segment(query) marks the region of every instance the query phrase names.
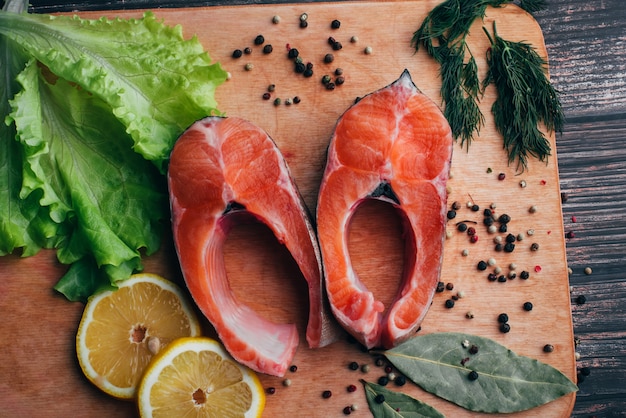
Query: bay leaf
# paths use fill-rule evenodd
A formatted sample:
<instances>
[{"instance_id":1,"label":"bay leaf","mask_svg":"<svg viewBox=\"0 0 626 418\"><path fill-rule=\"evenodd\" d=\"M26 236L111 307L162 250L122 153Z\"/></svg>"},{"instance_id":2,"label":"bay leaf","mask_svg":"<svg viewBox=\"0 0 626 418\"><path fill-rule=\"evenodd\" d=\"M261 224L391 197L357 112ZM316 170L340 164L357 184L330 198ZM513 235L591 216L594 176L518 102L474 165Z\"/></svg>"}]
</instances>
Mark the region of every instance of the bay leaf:
<instances>
[{"instance_id":1,"label":"bay leaf","mask_svg":"<svg viewBox=\"0 0 626 418\"><path fill-rule=\"evenodd\" d=\"M392 364L408 378L425 390L471 411L493 413L506 413L522 411L544 404L577 390L577 386L556 368L532 358L519 355L502 345L488 338L461 333L447 332L417 336L394 348L383 353ZM473 354L469 353L472 346L476 347L477 352ZM470 375L473 372L477 372L477 378L472 380ZM466 340L470 344L466 346L462 343Z\"/></svg>"},{"instance_id":2,"label":"bay leaf","mask_svg":"<svg viewBox=\"0 0 626 418\"><path fill-rule=\"evenodd\" d=\"M429 405L406 394L387 389L383 386L363 380L361 380L364 387L369 408L375 418L398 418L402 417L407 418L443 418L445 416ZM381 394L385 399L380 403L376 398Z\"/></svg>"}]
</instances>

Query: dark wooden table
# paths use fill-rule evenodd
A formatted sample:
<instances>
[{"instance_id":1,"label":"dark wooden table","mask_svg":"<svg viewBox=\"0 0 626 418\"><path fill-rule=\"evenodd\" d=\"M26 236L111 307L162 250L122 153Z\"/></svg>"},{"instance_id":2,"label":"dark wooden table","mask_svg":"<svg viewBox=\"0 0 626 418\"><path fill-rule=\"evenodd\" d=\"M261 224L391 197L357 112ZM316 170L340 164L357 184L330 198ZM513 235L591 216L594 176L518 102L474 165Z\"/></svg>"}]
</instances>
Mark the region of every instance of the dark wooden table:
<instances>
[{"instance_id":1,"label":"dark wooden table","mask_svg":"<svg viewBox=\"0 0 626 418\"><path fill-rule=\"evenodd\" d=\"M571 269L572 305L579 369L585 368L591 373L581 381L573 417L626 417L626 143L626 9L623 0L548 0L548 8L535 15L543 30L549 55L552 81L560 92L567 121L563 134L557 137L557 149L562 193L568 197L563 204L563 220L566 232L570 231L575 235L567 240L567 258ZM210 0L203 2L176 0L92 0L80 2L62 2L58 0L32 0L31 11L41 13L65 11L194 6L199 5L240 4L261 3L255 0ZM288 3L282 0L275 0L268 3ZM591 268L591 275L584 271Z\"/></svg>"}]
</instances>

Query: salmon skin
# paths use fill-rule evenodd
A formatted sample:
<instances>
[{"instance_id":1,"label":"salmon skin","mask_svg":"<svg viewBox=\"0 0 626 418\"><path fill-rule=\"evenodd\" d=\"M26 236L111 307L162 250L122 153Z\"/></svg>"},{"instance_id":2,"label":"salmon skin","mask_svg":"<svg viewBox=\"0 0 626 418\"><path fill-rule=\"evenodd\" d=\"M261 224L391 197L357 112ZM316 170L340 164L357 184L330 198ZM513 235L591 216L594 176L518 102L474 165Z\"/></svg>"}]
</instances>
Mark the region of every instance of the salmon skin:
<instances>
[{"instance_id":1,"label":"salmon skin","mask_svg":"<svg viewBox=\"0 0 626 418\"><path fill-rule=\"evenodd\" d=\"M286 163L275 143L266 132L249 122L239 118L208 117L197 122L182 134L172 150L168 172L168 180L174 241L184 279L196 304L212 324L222 342L234 359L261 373L282 376L293 359L299 340L295 324L278 324L265 319L249 307L236 300L227 278L223 254L223 245L232 226L251 217L267 225L280 243L284 244L296 262L308 284L309 310L306 338L311 348L322 347L335 340L332 316L325 300L319 247L305 206L291 176Z\"/></svg>"},{"instance_id":2,"label":"salmon skin","mask_svg":"<svg viewBox=\"0 0 626 418\"><path fill-rule=\"evenodd\" d=\"M446 187L452 155L453 140L449 124L438 106L415 86L406 69L395 82L360 99L338 119L330 142L326 164L318 197L317 216L317 229L322 255L327 292L333 313L340 324L367 348L381 347L391 348L413 335L422 321L430 305L438 283L442 264L445 233L447 192ZM350 261L347 242L350 221L358 206L367 199L377 199L387 202L397 208L402 218L406 250L402 282L390 307L384 306L358 277Z\"/></svg>"}]
</instances>

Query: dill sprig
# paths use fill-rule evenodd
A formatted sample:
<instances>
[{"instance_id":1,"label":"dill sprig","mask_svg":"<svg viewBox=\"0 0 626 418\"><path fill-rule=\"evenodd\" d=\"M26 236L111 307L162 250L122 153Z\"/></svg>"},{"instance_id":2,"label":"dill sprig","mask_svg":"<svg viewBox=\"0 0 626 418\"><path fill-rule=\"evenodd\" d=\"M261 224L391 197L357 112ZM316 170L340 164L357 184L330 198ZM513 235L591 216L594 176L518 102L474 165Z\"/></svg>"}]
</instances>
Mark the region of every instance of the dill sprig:
<instances>
[{"instance_id":1,"label":"dill sprig","mask_svg":"<svg viewBox=\"0 0 626 418\"><path fill-rule=\"evenodd\" d=\"M470 27L476 18L484 18L487 6L498 6L510 0L446 0L431 10L413 36L412 45L417 52L422 44L427 51L440 65L440 75L442 79L442 86L440 92L444 105L444 113L450 125L454 138L459 140L468 147L475 133L479 132L480 128L484 123L484 117L479 107L480 84L476 62L467 45L466 40Z\"/></svg>"},{"instance_id":2,"label":"dill sprig","mask_svg":"<svg viewBox=\"0 0 626 418\"><path fill-rule=\"evenodd\" d=\"M504 146L508 154L509 164L517 160L517 169L523 171L527 168L528 157L533 156L542 161L546 161L551 152L550 143L538 127L541 122L549 132L562 132L564 118L558 94L547 78L547 63L529 43L508 41L498 36L495 21L492 36L487 29L483 28L492 44L487 53L488 72L482 84L483 89L493 82L497 91L497 98L492 107L496 128L503 135Z\"/></svg>"}]
</instances>

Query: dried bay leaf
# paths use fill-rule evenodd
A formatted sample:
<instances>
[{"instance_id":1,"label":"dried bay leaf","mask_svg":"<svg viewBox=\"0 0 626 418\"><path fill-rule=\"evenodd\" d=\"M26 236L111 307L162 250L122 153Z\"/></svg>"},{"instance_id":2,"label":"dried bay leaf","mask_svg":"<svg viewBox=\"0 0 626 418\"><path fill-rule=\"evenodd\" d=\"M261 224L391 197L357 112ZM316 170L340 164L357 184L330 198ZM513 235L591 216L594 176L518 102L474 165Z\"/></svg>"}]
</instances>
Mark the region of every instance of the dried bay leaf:
<instances>
[{"instance_id":1,"label":"dried bay leaf","mask_svg":"<svg viewBox=\"0 0 626 418\"><path fill-rule=\"evenodd\" d=\"M577 386L560 371L549 365L528 357L518 355L502 345L490 339L478 336L460 333L434 333L415 337L400 345L383 353L394 366L420 387L429 392L471 411L494 413L506 413L522 411L544 404L577 390ZM479 375L474 381L469 377L473 370ZM478 351L474 354L469 353L472 346ZM469 344L466 348L463 343L466 339Z\"/></svg>"},{"instance_id":2,"label":"dried bay leaf","mask_svg":"<svg viewBox=\"0 0 626 418\"><path fill-rule=\"evenodd\" d=\"M397 418L401 417L422 418L443 418L445 416L429 405L410 396L403 393L392 391L380 385L362 380L369 408L375 418ZM378 395L382 395L384 400L380 399L377 401Z\"/></svg>"}]
</instances>

